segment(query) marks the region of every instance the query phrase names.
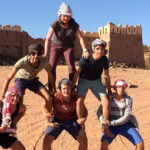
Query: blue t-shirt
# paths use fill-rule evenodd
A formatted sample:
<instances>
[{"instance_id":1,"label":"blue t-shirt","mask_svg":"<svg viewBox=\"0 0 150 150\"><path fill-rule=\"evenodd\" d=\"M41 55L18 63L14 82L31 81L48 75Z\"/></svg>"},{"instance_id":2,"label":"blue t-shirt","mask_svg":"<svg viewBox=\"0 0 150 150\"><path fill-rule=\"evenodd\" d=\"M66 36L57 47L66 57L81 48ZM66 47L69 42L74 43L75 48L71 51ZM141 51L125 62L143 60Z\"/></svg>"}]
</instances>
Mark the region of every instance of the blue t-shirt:
<instances>
[{"instance_id":1,"label":"blue t-shirt","mask_svg":"<svg viewBox=\"0 0 150 150\"><path fill-rule=\"evenodd\" d=\"M81 58L78 65L79 65L80 68L82 68L82 70L79 76L81 78L83 78L89 80L96 80L100 78L104 68L106 71L109 67L109 64L108 60L106 56L102 56L100 59L96 60L94 60L92 55L89 55L91 56L87 59L86 59L83 57L81 57Z\"/></svg>"}]
</instances>

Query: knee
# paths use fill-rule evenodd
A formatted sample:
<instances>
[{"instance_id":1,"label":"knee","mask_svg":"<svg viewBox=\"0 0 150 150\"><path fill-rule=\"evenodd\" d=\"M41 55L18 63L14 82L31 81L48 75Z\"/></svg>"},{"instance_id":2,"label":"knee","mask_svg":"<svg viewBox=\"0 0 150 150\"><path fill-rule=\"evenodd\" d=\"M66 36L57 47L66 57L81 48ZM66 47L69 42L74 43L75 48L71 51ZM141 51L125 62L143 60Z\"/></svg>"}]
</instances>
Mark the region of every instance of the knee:
<instances>
[{"instance_id":1,"label":"knee","mask_svg":"<svg viewBox=\"0 0 150 150\"><path fill-rule=\"evenodd\" d=\"M142 150L144 150L144 142L143 141L139 143L135 146L139 149Z\"/></svg>"}]
</instances>

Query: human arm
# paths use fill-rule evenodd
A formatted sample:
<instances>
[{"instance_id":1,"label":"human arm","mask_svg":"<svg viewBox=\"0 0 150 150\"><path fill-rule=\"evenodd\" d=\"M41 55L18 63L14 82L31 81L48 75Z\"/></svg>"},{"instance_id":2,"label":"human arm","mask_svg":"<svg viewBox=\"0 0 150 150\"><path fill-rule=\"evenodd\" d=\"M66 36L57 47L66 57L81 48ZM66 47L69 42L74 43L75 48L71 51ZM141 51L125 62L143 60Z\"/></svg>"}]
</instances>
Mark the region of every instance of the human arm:
<instances>
[{"instance_id":1,"label":"human arm","mask_svg":"<svg viewBox=\"0 0 150 150\"><path fill-rule=\"evenodd\" d=\"M82 68L78 66L76 69L76 71L73 78L73 85L75 86L80 73L82 70Z\"/></svg>"},{"instance_id":2,"label":"human arm","mask_svg":"<svg viewBox=\"0 0 150 150\"><path fill-rule=\"evenodd\" d=\"M81 54L85 57L83 58L88 58L90 55L87 49L86 48L85 42L80 30L78 29L76 34L77 34L78 37L83 51L83 54Z\"/></svg>"},{"instance_id":3,"label":"human arm","mask_svg":"<svg viewBox=\"0 0 150 150\"><path fill-rule=\"evenodd\" d=\"M4 82L2 90L2 100L4 97L6 92L11 81L17 72L19 70L14 67L10 73L7 78Z\"/></svg>"},{"instance_id":4,"label":"human arm","mask_svg":"<svg viewBox=\"0 0 150 150\"><path fill-rule=\"evenodd\" d=\"M121 125L127 123L129 120L131 115L132 109L132 99L128 99L124 100L128 102L124 102L126 103L125 112L124 110L124 115L118 119L114 120L111 120L110 123L111 126Z\"/></svg>"},{"instance_id":5,"label":"human arm","mask_svg":"<svg viewBox=\"0 0 150 150\"><path fill-rule=\"evenodd\" d=\"M56 93L56 88L53 74L52 74L51 70L47 70L47 74L49 79L50 84L51 84L53 94L54 93Z\"/></svg>"},{"instance_id":6,"label":"human arm","mask_svg":"<svg viewBox=\"0 0 150 150\"><path fill-rule=\"evenodd\" d=\"M17 114L12 122L12 123L11 127L15 129L17 129L17 124L22 117L25 113L26 110L26 106L23 104L21 104L19 110L18 114Z\"/></svg>"},{"instance_id":7,"label":"human arm","mask_svg":"<svg viewBox=\"0 0 150 150\"><path fill-rule=\"evenodd\" d=\"M52 27L50 27L45 40L45 49L44 56L48 56L48 53L50 52L48 52L50 48L51 41L54 31Z\"/></svg>"}]
</instances>

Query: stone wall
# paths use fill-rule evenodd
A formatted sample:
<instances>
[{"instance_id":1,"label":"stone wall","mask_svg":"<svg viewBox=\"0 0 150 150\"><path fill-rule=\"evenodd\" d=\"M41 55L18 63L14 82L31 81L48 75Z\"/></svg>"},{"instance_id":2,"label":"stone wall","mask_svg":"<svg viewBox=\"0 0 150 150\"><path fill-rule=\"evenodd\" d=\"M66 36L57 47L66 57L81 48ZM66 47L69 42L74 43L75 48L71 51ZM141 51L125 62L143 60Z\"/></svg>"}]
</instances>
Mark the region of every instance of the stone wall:
<instances>
[{"instance_id":1,"label":"stone wall","mask_svg":"<svg viewBox=\"0 0 150 150\"><path fill-rule=\"evenodd\" d=\"M42 43L43 43L43 39L34 39L30 36L29 36L27 32L21 30L21 27L16 25L17 26L12 26L8 25L2 26L0 24L0 56L4 58L9 56L9 59L11 56L11 59L18 59L27 54L27 50L29 45L38 41Z\"/></svg>"},{"instance_id":2,"label":"stone wall","mask_svg":"<svg viewBox=\"0 0 150 150\"><path fill-rule=\"evenodd\" d=\"M108 43L107 48L109 51L108 57L109 57L110 62L116 61L117 62L124 62L130 65L132 65L132 64L143 68L145 66L144 57L144 53L142 39L142 29L141 25L135 26L136 27L125 25L123 28L121 25L117 26L112 23L108 23L105 27L100 27L98 33L99 31L99 37L104 40Z\"/></svg>"},{"instance_id":3,"label":"stone wall","mask_svg":"<svg viewBox=\"0 0 150 150\"><path fill-rule=\"evenodd\" d=\"M145 67L150 69L149 60L149 55L145 55L146 62L144 62L144 53L142 39L142 29L141 25L135 26L130 26L126 25L123 27L120 25L116 26L116 25L112 23L108 23L107 25L98 29L98 32L93 32L93 33L85 31L82 31L82 35L83 35L85 40L87 49L91 51L91 43L94 39L99 38L104 39L107 43L107 48L109 52L108 55L110 62L124 62L130 65L134 64L132 65L138 66L144 68L145 64L147 66ZM40 43L44 45L44 39L35 39L30 36L27 32L23 31L22 30L20 26L16 25L17 26L12 26L8 25L2 26L0 24L0 54L1 58L4 58L8 56L16 60L27 54L27 50L29 45L36 42ZM82 49L78 39L78 37L75 43L75 50L76 60L77 60L81 57L82 53ZM0 61L0 65L4 65L1 63Z\"/></svg>"},{"instance_id":4,"label":"stone wall","mask_svg":"<svg viewBox=\"0 0 150 150\"><path fill-rule=\"evenodd\" d=\"M99 38L98 32L93 32L93 33L85 31L81 31L85 41L86 47L88 50L91 50L91 43L94 39ZM76 39L75 46L75 52L76 60L77 60L81 57L82 53L82 49L79 41L77 37Z\"/></svg>"}]
</instances>

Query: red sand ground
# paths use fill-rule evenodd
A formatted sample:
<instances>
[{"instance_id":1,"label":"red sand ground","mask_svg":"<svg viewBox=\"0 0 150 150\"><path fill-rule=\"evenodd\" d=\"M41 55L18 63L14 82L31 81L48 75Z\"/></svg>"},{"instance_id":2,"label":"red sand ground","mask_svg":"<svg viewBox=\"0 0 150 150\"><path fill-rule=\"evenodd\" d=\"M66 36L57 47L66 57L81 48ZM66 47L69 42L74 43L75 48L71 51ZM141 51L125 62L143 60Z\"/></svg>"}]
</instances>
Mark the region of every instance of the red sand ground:
<instances>
[{"instance_id":1,"label":"red sand ground","mask_svg":"<svg viewBox=\"0 0 150 150\"><path fill-rule=\"evenodd\" d=\"M128 82L132 83L132 84L138 86L135 88L128 88L128 92L134 101L133 110L133 114L136 116L139 123L139 130L145 142L145 150L150 150L150 117L148 117L150 112L150 70L136 69L124 69L119 68L115 69L110 69L110 73L112 81L112 84L115 79L120 78L124 78ZM31 92L27 90L24 100L24 104L26 105L27 109L25 116L22 118L18 124L18 136L19 138L25 146L27 150L34 150L34 146L35 146L38 139L40 139L36 146L36 150L42 150L41 146L42 144L42 140L43 136L39 138L42 134L45 128L44 125L44 120L41 107L42 99L38 96ZM88 138L88 144L89 142L88 150L99 150L100 143L99 141L101 133L101 128L96 116L96 112L99 104L99 101L94 97L90 91L89 91L85 102L89 113L88 118L86 124L86 130ZM54 150L77 150L78 144L65 130L53 144ZM109 148L111 150L134 150L133 145L126 140L122 136L116 138ZM1 88L5 79L8 75L12 67L0 67L0 86ZM57 71L57 82L62 78L67 77L67 66L58 66ZM47 81L47 77L45 71L43 71L39 74L41 82L46 83Z\"/></svg>"}]
</instances>

